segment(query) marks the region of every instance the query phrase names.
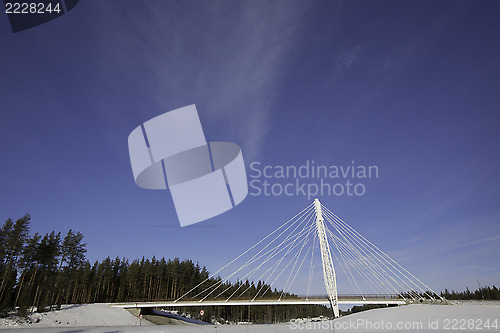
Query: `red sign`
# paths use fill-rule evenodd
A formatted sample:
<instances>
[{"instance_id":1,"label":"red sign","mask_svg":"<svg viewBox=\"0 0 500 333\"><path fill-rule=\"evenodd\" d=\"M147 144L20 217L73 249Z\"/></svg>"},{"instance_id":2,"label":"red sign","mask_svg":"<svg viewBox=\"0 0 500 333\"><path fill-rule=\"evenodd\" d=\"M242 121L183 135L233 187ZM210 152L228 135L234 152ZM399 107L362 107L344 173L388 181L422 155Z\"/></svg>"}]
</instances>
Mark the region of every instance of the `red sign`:
<instances>
[{"instance_id":1,"label":"red sign","mask_svg":"<svg viewBox=\"0 0 500 333\"><path fill-rule=\"evenodd\" d=\"M200 315L203 316L204 314L204 310L200 310Z\"/></svg>"}]
</instances>

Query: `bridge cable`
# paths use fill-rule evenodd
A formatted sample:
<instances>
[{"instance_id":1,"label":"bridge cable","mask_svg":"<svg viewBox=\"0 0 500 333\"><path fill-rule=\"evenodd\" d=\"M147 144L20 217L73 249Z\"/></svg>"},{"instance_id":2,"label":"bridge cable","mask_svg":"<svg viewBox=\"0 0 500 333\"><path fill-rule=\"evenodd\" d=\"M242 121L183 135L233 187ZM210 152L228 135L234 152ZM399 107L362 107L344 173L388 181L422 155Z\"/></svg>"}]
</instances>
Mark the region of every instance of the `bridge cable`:
<instances>
[{"instance_id":1,"label":"bridge cable","mask_svg":"<svg viewBox=\"0 0 500 333\"><path fill-rule=\"evenodd\" d=\"M314 209L314 202L313 202L286 222L280 226L272 232L263 238L258 242L238 256L230 262L215 272L210 275L204 280L175 300L174 303L178 301L193 291L204 283L208 281L221 271L227 267L247 253L256 247L261 243L292 221L298 216L304 212L309 210Z\"/></svg>"},{"instance_id":2,"label":"bridge cable","mask_svg":"<svg viewBox=\"0 0 500 333\"><path fill-rule=\"evenodd\" d=\"M363 262L369 270L373 272L378 281L381 282L378 276L379 276L389 284L396 292L402 296L398 291L398 289L393 287L387 279L386 277L390 278L393 282L397 284L399 288L404 289L402 285L394 278L398 278L404 284L409 288L411 288L406 282L400 279L397 274L393 276L394 272L382 261L376 256L370 253L370 249L365 246L361 243L356 246L357 240L350 235L348 230L344 229L344 227L339 225L340 229L338 229L336 224L332 223L333 221L329 219L328 212L326 218L330 224L332 224L339 234L343 236L346 242L346 246L354 253L360 258L360 262ZM385 266L391 274L390 274L374 260L378 260L381 264ZM351 237L352 242L347 239L346 236Z\"/></svg>"},{"instance_id":3,"label":"bridge cable","mask_svg":"<svg viewBox=\"0 0 500 333\"><path fill-rule=\"evenodd\" d=\"M326 207L327 213L334 217L335 220L344 225L351 230L353 234L358 236L362 241L372 247L380 257L384 258L385 256L385 261L389 262L394 267L393 263L395 264L419 283L423 286L429 290L427 292L422 288L416 283L408 277L396 267L394 268L407 279L425 294L432 299L435 299L428 292L429 291L438 296L442 300L444 299L440 295L436 293L430 288L412 274L393 259L364 237L355 230L344 221L332 212ZM380 252L383 256L377 253Z\"/></svg>"}]
</instances>

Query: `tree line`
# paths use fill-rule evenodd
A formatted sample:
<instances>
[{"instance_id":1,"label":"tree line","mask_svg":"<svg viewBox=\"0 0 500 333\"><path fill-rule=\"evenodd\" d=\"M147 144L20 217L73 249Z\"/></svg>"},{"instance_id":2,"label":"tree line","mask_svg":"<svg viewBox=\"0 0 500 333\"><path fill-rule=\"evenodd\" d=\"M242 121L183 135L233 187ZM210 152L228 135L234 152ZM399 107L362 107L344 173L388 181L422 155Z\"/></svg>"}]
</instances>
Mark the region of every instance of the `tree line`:
<instances>
[{"instance_id":1,"label":"tree line","mask_svg":"<svg viewBox=\"0 0 500 333\"><path fill-rule=\"evenodd\" d=\"M468 287L466 287L466 290L458 292L453 290L451 292L446 289L438 294L443 298L449 300L500 300L500 289L494 285L491 287L487 286L485 287L481 287L474 291L470 291ZM418 296L424 299L428 299L432 298L437 299L439 296L432 291L428 291L419 293L415 291L400 294L405 298L410 299Z\"/></svg>"},{"instance_id":2,"label":"tree line","mask_svg":"<svg viewBox=\"0 0 500 333\"><path fill-rule=\"evenodd\" d=\"M61 233L53 231L42 236L37 233L31 236L29 235L31 218L28 214L15 221L8 219L0 230L0 313L13 309L19 309L22 314L28 306L34 306L44 310L46 305L67 303L77 298L80 291L78 277L85 262L86 244L82 242L83 234L69 230L65 237L61 238Z\"/></svg>"},{"instance_id":3,"label":"tree line","mask_svg":"<svg viewBox=\"0 0 500 333\"><path fill-rule=\"evenodd\" d=\"M449 300L483 300L481 299L488 300L500 300L500 289L494 285L491 287L487 286L485 287L481 287L475 291L471 292L467 286L466 291L458 292L452 290L451 292L447 289L443 292L441 292L441 296Z\"/></svg>"},{"instance_id":4,"label":"tree line","mask_svg":"<svg viewBox=\"0 0 500 333\"><path fill-rule=\"evenodd\" d=\"M200 292L217 283L222 283L220 277L209 278L210 274L205 267L201 267L190 260L145 258L130 261L124 258L106 258L92 264L84 257L87 251L83 233L69 230L64 237L58 232L53 231L44 235L37 234L30 235L31 215L26 215L14 221L8 218L0 230L0 315L15 310L22 315L29 311L46 311L64 304L71 304L124 302L166 300L174 300L186 294L187 298L195 296ZM204 319L209 320L266 322L289 320L294 317L328 315L329 309L323 306L308 305L306 306L266 306L252 307L242 306L205 308ZM241 297L250 299L260 290L265 290L263 297L278 298L282 293L261 281L256 283L247 281L223 282L221 297L228 297L238 290L245 291ZM181 310L194 316L200 309L185 308ZM284 297L294 297L286 293Z\"/></svg>"}]
</instances>

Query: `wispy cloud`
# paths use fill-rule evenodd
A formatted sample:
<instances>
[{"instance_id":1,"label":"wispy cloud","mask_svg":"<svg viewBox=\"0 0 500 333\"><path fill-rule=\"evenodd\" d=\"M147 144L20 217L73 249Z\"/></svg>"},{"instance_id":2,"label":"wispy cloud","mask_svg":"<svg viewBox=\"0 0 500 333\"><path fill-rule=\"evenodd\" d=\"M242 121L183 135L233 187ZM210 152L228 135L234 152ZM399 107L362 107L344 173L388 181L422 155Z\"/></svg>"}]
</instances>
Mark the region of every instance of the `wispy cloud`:
<instances>
[{"instance_id":1,"label":"wispy cloud","mask_svg":"<svg viewBox=\"0 0 500 333\"><path fill-rule=\"evenodd\" d=\"M363 52L363 47L359 45L345 50L338 55L335 62L334 73L335 77L342 75L346 70L360 60Z\"/></svg>"},{"instance_id":2,"label":"wispy cloud","mask_svg":"<svg viewBox=\"0 0 500 333\"><path fill-rule=\"evenodd\" d=\"M460 269L466 271L499 271L500 269L500 268L496 267L492 267L479 265L456 265L458 266L453 266L453 268Z\"/></svg>"},{"instance_id":3,"label":"wispy cloud","mask_svg":"<svg viewBox=\"0 0 500 333\"><path fill-rule=\"evenodd\" d=\"M306 4L296 3L284 5L278 2L261 3L258 7L252 2L226 3L222 6L205 3L196 5L196 10L183 5L172 8L158 8L158 2L141 4L141 12L133 13L134 8L123 7L112 9L124 11L124 15L106 17L106 26L117 26L118 35L107 32L99 37L107 55L116 58L116 67L137 82L135 94L149 100L145 106L157 104L167 109L193 103L204 106L199 109L202 119L216 124L226 137L219 138L239 143L243 148L246 161L258 158L273 123L273 105L284 77L284 66L290 58L289 51L297 37L297 32ZM220 139L211 133L209 139ZM103 70L117 72L117 68ZM130 19L124 22L127 12ZM136 54L134 59L127 54ZM137 54L137 49L144 50Z\"/></svg>"},{"instance_id":4,"label":"wispy cloud","mask_svg":"<svg viewBox=\"0 0 500 333\"><path fill-rule=\"evenodd\" d=\"M458 245L457 247L463 247L468 246L475 245L492 242L492 241L496 241L500 240L500 235L496 235L498 236L486 237L482 238L473 240L473 241L463 243Z\"/></svg>"},{"instance_id":5,"label":"wispy cloud","mask_svg":"<svg viewBox=\"0 0 500 333\"><path fill-rule=\"evenodd\" d=\"M198 94L211 96L211 102L209 106L211 114L220 121L225 121L232 129L232 135L237 136L245 149L245 159L250 160L258 158L273 123L272 113L273 103L283 79L283 66L287 61L288 51L294 42L297 26L296 21L300 20L302 9L293 5L283 6L277 3L270 3L266 10L247 2L247 5L236 8L234 14L238 23L233 31L225 35L225 39L221 41L221 36L210 34L204 41L204 49L208 52L209 66L202 68L197 72L195 89ZM225 47L225 53L218 49L221 45ZM214 85L212 81L215 77L218 84Z\"/></svg>"}]
</instances>

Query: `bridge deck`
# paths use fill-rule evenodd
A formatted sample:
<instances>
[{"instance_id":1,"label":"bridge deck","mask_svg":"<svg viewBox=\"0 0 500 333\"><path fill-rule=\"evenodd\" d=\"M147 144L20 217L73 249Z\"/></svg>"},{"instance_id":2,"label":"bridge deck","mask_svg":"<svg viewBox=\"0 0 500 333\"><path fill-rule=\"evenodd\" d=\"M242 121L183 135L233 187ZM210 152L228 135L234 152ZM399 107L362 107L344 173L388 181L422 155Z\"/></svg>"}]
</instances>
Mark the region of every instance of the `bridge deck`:
<instances>
[{"instance_id":1,"label":"bridge deck","mask_svg":"<svg viewBox=\"0 0 500 333\"><path fill-rule=\"evenodd\" d=\"M181 301L175 302L171 301L161 302L143 302L115 303L109 304L114 307L129 308L139 308L162 307L191 307L195 306L199 307L206 306L219 306L264 305L307 305L312 304L325 305L329 305L329 301L324 298L319 299L284 299L279 301L277 300L240 300L218 301L205 301L201 302L197 301ZM402 305L407 303L404 300L398 299L382 299L384 298L376 299L372 298L368 299L363 299L339 299L339 305L346 304L354 305L363 304L388 304Z\"/></svg>"}]
</instances>

